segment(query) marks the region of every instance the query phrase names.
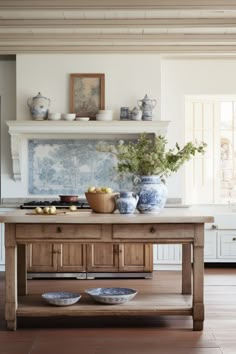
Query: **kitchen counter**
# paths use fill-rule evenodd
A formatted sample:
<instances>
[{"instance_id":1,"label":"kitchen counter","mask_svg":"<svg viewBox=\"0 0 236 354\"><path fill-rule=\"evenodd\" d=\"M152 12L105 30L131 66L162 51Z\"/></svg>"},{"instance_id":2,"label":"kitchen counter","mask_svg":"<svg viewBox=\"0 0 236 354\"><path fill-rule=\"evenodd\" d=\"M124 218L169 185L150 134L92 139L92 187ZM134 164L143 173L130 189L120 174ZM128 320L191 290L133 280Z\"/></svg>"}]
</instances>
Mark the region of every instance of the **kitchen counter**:
<instances>
[{"instance_id":1,"label":"kitchen counter","mask_svg":"<svg viewBox=\"0 0 236 354\"><path fill-rule=\"evenodd\" d=\"M38 215L33 212L35 211L15 210L7 212L2 215L2 217L0 212L0 222L7 223L63 223L68 224L72 223L79 224L109 224L113 223L120 224L126 223L127 224L152 223L189 223L193 222L206 223L213 221L213 217L203 212L199 209L189 208L191 209L179 208L166 208L159 214L152 213L148 214L142 214L138 213L122 215L120 213L116 212L112 214L101 214L90 211L79 211L73 212L66 210L60 211L58 210L56 215Z\"/></svg>"},{"instance_id":2,"label":"kitchen counter","mask_svg":"<svg viewBox=\"0 0 236 354\"><path fill-rule=\"evenodd\" d=\"M140 214L122 215L118 213L110 214L98 214L90 212L76 213L67 213L55 215L38 215L21 210L8 212L0 216L0 222L5 223L6 273L6 293L5 316L8 329L15 330L17 317L48 316L102 316L127 315L131 316L144 315L172 315L193 316L193 330L202 330L204 318L203 285L204 263L203 259L204 241L204 223L213 222L214 218L210 215L204 214L200 210L188 209L165 209L159 214ZM68 242L85 244L94 243L143 243L156 244L163 243L182 244L183 255L182 266L182 294L138 294L134 300L124 306L119 305L111 306L91 303L85 294L81 294L83 300L74 306L57 308L43 304L40 296L27 295L26 262L26 245L32 243L53 242L62 244ZM191 263L191 247L193 251L193 277Z\"/></svg>"}]
</instances>

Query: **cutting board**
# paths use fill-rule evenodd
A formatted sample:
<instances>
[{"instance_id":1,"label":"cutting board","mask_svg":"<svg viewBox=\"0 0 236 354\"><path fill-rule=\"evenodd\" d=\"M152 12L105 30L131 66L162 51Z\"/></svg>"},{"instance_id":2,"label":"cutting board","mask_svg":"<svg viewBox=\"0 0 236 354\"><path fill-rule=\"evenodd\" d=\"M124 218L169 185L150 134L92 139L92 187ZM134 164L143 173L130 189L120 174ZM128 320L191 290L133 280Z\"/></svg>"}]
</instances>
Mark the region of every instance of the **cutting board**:
<instances>
[{"instance_id":1,"label":"cutting board","mask_svg":"<svg viewBox=\"0 0 236 354\"><path fill-rule=\"evenodd\" d=\"M33 211L34 212L28 212L24 215L42 216L50 216L65 215L72 215L70 216L80 213L80 214L83 212L79 211L67 211L63 210L65 211L57 211L56 214L48 214L42 213L44 214L38 214Z\"/></svg>"}]
</instances>

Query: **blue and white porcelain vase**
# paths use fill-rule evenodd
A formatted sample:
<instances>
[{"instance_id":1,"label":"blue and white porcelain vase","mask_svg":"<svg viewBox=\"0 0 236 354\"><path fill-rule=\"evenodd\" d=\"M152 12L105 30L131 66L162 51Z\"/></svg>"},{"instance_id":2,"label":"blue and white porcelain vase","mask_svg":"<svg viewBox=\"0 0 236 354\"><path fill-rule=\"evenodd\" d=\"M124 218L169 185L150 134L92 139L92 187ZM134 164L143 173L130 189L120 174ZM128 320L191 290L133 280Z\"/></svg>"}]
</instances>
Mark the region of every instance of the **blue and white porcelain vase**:
<instances>
[{"instance_id":1,"label":"blue and white porcelain vase","mask_svg":"<svg viewBox=\"0 0 236 354\"><path fill-rule=\"evenodd\" d=\"M134 193L133 192L121 191L119 196L116 199L116 204L117 208L121 214L130 214L134 213L136 208L139 197Z\"/></svg>"},{"instance_id":2,"label":"blue and white porcelain vase","mask_svg":"<svg viewBox=\"0 0 236 354\"><path fill-rule=\"evenodd\" d=\"M155 175L150 175L152 176L141 176L141 183L140 190L138 194L139 196L139 200L137 205L137 209L142 213L159 213L164 206L166 202L168 191L166 185L161 181L160 177Z\"/></svg>"},{"instance_id":3,"label":"blue and white porcelain vase","mask_svg":"<svg viewBox=\"0 0 236 354\"><path fill-rule=\"evenodd\" d=\"M31 115L34 120L42 120L47 119L50 103L50 99L46 97L45 97L39 92L36 96L28 98L27 103L28 106L30 110Z\"/></svg>"}]
</instances>

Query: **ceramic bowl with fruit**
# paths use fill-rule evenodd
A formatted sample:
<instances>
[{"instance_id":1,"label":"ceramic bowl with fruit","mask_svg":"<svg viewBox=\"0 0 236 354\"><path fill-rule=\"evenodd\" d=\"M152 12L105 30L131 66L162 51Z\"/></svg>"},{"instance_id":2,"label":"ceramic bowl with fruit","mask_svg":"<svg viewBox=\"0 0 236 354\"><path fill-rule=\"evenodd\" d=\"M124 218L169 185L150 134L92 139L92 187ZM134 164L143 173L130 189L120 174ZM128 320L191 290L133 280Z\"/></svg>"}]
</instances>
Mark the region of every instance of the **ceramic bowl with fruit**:
<instances>
[{"instance_id":1,"label":"ceramic bowl with fruit","mask_svg":"<svg viewBox=\"0 0 236 354\"><path fill-rule=\"evenodd\" d=\"M117 195L117 193L113 193L112 189L108 187L95 187L93 186L88 188L88 190L85 194L88 203L93 211L99 213L112 213L115 211L116 207L116 203L115 199Z\"/></svg>"}]
</instances>

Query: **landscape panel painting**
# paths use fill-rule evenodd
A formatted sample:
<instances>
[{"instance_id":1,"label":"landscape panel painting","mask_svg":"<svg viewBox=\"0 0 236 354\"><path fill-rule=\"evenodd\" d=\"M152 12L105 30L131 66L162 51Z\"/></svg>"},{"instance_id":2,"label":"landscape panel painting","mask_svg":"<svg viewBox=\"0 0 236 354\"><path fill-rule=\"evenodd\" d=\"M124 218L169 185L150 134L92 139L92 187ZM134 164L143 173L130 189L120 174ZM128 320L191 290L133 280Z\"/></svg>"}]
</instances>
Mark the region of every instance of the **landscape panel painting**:
<instances>
[{"instance_id":1,"label":"landscape panel painting","mask_svg":"<svg viewBox=\"0 0 236 354\"><path fill-rule=\"evenodd\" d=\"M115 167L117 163L116 159L113 154L99 152L96 150L97 144L103 144L104 142L100 140L91 139L67 140L47 140L36 139L28 141L29 166L28 167L28 193L35 195L58 195L75 194L83 197L89 186L110 187L115 191L124 190L132 190L133 183L131 178L121 178L117 173ZM107 141L106 139L105 143L116 144L118 141Z\"/></svg>"}]
</instances>

